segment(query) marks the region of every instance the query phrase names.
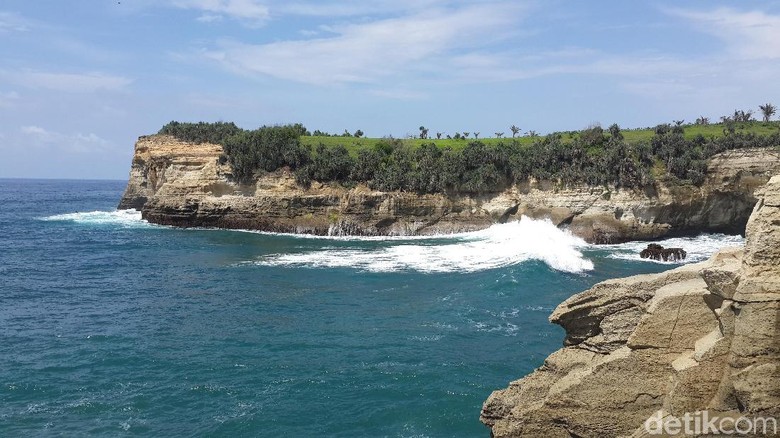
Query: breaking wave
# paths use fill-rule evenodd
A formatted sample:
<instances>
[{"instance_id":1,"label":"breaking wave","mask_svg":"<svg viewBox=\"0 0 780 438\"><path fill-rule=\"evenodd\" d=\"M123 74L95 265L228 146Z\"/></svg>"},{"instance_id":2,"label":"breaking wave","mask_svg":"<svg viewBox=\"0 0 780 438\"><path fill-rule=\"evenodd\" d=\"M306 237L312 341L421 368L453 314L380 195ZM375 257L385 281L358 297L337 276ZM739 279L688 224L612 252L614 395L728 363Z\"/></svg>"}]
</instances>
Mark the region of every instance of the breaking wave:
<instances>
[{"instance_id":1,"label":"breaking wave","mask_svg":"<svg viewBox=\"0 0 780 438\"><path fill-rule=\"evenodd\" d=\"M704 234L693 237L670 238L654 242L666 247L681 248L687 252L687 256L684 261L666 262L640 258L639 254L651 242L643 241L630 242L616 245L602 245L598 248L610 251L609 258L628 260L670 264L677 264L704 261L723 248L739 246L743 245L745 241L744 237L721 234Z\"/></svg>"},{"instance_id":2,"label":"breaking wave","mask_svg":"<svg viewBox=\"0 0 780 438\"><path fill-rule=\"evenodd\" d=\"M126 228L150 227L151 225L141 217L141 212L136 210L97 211L68 213L39 218L44 221L63 222L70 222L91 225L117 225Z\"/></svg>"},{"instance_id":3,"label":"breaking wave","mask_svg":"<svg viewBox=\"0 0 780 438\"><path fill-rule=\"evenodd\" d=\"M594 266L592 262L584 257L579 249L588 246L583 240L557 227L548 220L538 220L522 217L520 221L495 225L481 231L451 236L436 236L440 239L448 239L452 242L434 243L393 241L391 246L371 248L325 249L300 253L267 255L252 263L267 266L297 266L327 268L345 267L374 272L391 272L409 270L424 272L474 272L514 265L530 260L541 260L554 270L574 273L592 270Z\"/></svg>"}]
</instances>

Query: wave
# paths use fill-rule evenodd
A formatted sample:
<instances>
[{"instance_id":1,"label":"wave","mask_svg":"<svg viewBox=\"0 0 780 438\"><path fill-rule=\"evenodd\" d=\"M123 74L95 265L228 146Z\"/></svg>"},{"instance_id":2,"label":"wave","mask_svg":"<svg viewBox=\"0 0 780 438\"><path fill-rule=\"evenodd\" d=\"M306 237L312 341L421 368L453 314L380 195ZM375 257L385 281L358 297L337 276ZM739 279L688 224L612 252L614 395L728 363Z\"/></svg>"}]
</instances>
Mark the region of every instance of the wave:
<instances>
[{"instance_id":1,"label":"wave","mask_svg":"<svg viewBox=\"0 0 780 438\"><path fill-rule=\"evenodd\" d=\"M515 265L531 260L541 260L554 270L575 273L592 270L595 265L578 250L587 246L584 240L556 227L550 220L538 220L522 217L520 221L495 225L481 231L451 236L437 236L437 239L453 239L454 243L424 244L395 244L388 247L374 248L324 249L301 253L267 255L252 263L267 266L296 266L326 268L352 268L373 272L392 272L408 270L430 273L439 272L473 272Z\"/></svg>"},{"instance_id":2,"label":"wave","mask_svg":"<svg viewBox=\"0 0 780 438\"><path fill-rule=\"evenodd\" d=\"M68 213L39 218L39 220L57 222L71 222L80 224L95 225L117 225L126 228L134 228L149 227L153 226L141 217L141 212L136 210L97 211Z\"/></svg>"},{"instance_id":3,"label":"wave","mask_svg":"<svg viewBox=\"0 0 780 438\"><path fill-rule=\"evenodd\" d=\"M743 245L745 241L744 237L721 234L703 234L693 237L671 238L653 242L643 241L637 241L614 245L606 245L594 246L594 249L604 249L611 252L607 257L616 259L649 262L667 264L677 264L697 262L706 260L723 248L739 246ZM666 247L681 248L687 252L687 258L682 261L666 262L647 259L643 259L638 255L650 243L656 243Z\"/></svg>"}]
</instances>

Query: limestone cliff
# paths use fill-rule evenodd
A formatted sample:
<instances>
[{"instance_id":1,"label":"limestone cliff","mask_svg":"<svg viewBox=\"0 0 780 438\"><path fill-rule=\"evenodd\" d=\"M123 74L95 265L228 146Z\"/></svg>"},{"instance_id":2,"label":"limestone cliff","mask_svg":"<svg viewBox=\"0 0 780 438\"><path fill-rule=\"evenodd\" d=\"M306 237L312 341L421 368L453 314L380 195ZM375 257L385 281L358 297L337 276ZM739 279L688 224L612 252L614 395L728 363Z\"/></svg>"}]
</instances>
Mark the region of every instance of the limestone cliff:
<instances>
[{"instance_id":1,"label":"limestone cliff","mask_svg":"<svg viewBox=\"0 0 780 438\"><path fill-rule=\"evenodd\" d=\"M721 251L706 262L684 266L661 274L643 275L599 283L589 290L571 297L555 309L549 320L566 329L565 347L548 357L542 366L527 377L511 383L507 389L494 392L484 404L480 420L490 427L494 437L584 437L649 436L644 424L650 418L672 419L707 411L708 417L733 418L762 416L780 418L780 176L775 176L759 193L760 198L748 221L746 247Z\"/></svg>"},{"instance_id":2,"label":"limestone cliff","mask_svg":"<svg viewBox=\"0 0 780 438\"><path fill-rule=\"evenodd\" d=\"M335 185L315 183L308 190L297 186L289 172L281 171L267 175L250 185L232 183L229 165L219 164L220 146L211 144L190 144L165 136L145 136L136 143L128 187L118 207L141 209L145 218L151 222L179 226L198 226L253 229L271 231L322 234L395 235L448 233L481 229L519 216L546 217L591 242L608 243L704 231L742 232L756 199L752 193L780 169L779 151L747 149L725 153L711 158L707 180L702 187L659 184L647 192L581 186L565 189L548 182L531 182L502 192L476 196L461 194L418 195L411 193L374 191L362 185L350 189Z\"/></svg>"}]
</instances>

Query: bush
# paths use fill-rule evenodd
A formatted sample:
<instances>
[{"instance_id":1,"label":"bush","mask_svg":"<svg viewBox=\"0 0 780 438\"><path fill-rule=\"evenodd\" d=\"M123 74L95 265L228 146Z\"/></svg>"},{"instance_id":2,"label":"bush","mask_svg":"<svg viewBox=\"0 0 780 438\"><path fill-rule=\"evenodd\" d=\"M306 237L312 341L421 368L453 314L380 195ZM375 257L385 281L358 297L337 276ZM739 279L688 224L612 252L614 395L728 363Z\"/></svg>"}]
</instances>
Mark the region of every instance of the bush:
<instances>
[{"instance_id":1,"label":"bush","mask_svg":"<svg viewBox=\"0 0 780 438\"><path fill-rule=\"evenodd\" d=\"M180 140L197 144L206 143L223 144L230 137L243 132L242 128L238 128L233 122L227 123L223 122L209 123L202 122L194 123L182 123L175 121L171 121L160 129L159 134L166 135L170 135Z\"/></svg>"},{"instance_id":2,"label":"bush","mask_svg":"<svg viewBox=\"0 0 780 438\"><path fill-rule=\"evenodd\" d=\"M299 143L300 130L292 124L284 126L265 126L253 131L244 131L228 138L223 145L227 159L233 170L233 176L238 180L244 182L251 182L260 171L271 172L283 167L288 167L293 170L306 165L311 159L310 150Z\"/></svg>"},{"instance_id":3,"label":"bush","mask_svg":"<svg viewBox=\"0 0 780 438\"><path fill-rule=\"evenodd\" d=\"M343 184L364 183L373 188L386 191L405 190L421 193L440 193L450 191L469 193L495 192L530 178L556 181L564 185L582 184L634 188L646 187L654 182L654 170L660 177L664 172L678 180L699 185L704 182L707 171L707 158L720 152L750 147L777 147L780 143L780 132L765 136L737 133L709 139L699 135L691 139L685 137L682 123L658 125L651 140L634 144L627 143L619 127L613 123L606 132L599 126L594 126L568 137L565 143L560 133L537 139L528 146L515 141L490 145L474 140L458 151L428 143L414 149L393 138L382 139L371 148L359 150L354 158L343 145L329 147L319 144L314 154L300 143L300 135L309 135L304 125L265 126L253 131L242 130L232 123L181 123L173 121L159 131L193 143L211 142L223 145L224 152L219 159L220 163L229 163L237 180L251 183L260 172L271 172L285 167L294 171L298 184L308 187L313 180L324 182L333 181ZM456 138L465 138L457 133Z\"/></svg>"}]
</instances>

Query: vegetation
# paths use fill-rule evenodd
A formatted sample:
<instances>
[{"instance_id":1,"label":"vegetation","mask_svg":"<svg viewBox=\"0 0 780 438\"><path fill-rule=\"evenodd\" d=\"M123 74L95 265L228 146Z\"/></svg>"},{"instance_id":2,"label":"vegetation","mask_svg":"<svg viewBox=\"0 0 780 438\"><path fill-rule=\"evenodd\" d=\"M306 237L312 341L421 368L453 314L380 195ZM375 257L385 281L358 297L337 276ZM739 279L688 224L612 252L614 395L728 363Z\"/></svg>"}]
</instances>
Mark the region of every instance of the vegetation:
<instances>
[{"instance_id":1,"label":"vegetation","mask_svg":"<svg viewBox=\"0 0 780 438\"><path fill-rule=\"evenodd\" d=\"M230 164L235 180L250 182L260 174L286 168L295 173L296 181L306 187L313 181L332 182L347 185L362 183L379 190L402 190L423 193L455 192L468 193L494 192L531 178L553 180L565 185L582 184L640 189L650 185L658 178L671 179L679 183L700 185L704 180L707 170L707 158L722 151L751 147L777 147L780 143L780 123L767 121L775 111L774 105L761 105L765 122L754 121L751 111L737 111L721 118L721 123L710 123L708 117L699 117L693 125L680 120L651 129L622 130L615 124L606 129L596 125L578 132L562 132L539 137L532 131L520 137L520 129L513 125L509 128L513 138L504 138L502 131L493 138L479 138L479 132L460 132L448 135L438 132L430 139L428 127L420 126L417 138L400 139L388 138L366 138L361 130L336 136L315 130L313 137L302 125L264 126L255 130L242 130L232 123L169 123L159 131L193 143L209 142L223 145L224 153L220 158L221 162Z\"/></svg>"}]
</instances>

